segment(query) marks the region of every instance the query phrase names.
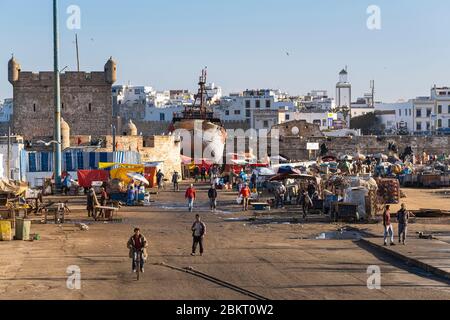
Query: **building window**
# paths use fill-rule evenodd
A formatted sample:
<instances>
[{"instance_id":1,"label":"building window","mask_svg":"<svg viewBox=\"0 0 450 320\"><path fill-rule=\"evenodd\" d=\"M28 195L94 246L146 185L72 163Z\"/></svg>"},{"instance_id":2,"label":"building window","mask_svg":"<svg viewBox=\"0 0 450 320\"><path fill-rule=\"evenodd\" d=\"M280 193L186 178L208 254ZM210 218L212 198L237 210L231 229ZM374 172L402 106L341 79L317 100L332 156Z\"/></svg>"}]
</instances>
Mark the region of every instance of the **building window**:
<instances>
[{"instance_id":1,"label":"building window","mask_svg":"<svg viewBox=\"0 0 450 320\"><path fill-rule=\"evenodd\" d=\"M269 126L269 123L266 119L263 123L263 127L266 128L270 127Z\"/></svg>"},{"instance_id":2,"label":"building window","mask_svg":"<svg viewBox=\"0 0 450 320\"><path fill-rule=\"evenodd\" d=\"M236 115L240 115L240 113L241 115L240 110L235 110L234 113Z\"/></svg>"},{"instance_id":3,"label":"building window","mask_svg":"<svg viewBox=\"0 0 450 320\"><path fill-rule=\"evenodd\" d=\"M255 101L256 107L257 108L259 109L261 107L261 103L260 100L257 100Z\"/></svg>"},{"instance_id":4,"label":"building window","mask_svg":"<svg viewBox=\"0 0 450 320\"><path fill-rule=\"evenodd\" d=\"M285 116L285 121L289 121L290 120L290 116L291 115L287 114Z\"/></svg>"},{"instance_id":5,"label":"building window","mask_svg":"<svg viewBox=\"0 0 450 320\"><path fill-rule=\"evenodd\" d=\"M248 110L251 106L251 101L250 100L246 100L245 102L245 106Z\"/></svg>"},{"instance_id":6,"label":"building window","mask_svg":"<svg viewBox=\"0 0 450 320\"><path fill-rule=\"evenodd\" d=\"M402 110L400 108L399 113L399 117L403 116L402 115Z\"/></svg>"},{"instance_id":7,"label":"building window","mask_svg":"<svg viewBox=\"0 0 450 320\"><path fill-rule=\"evenodd\" d=\"M448 112L450 115L450 104L448 107Z\"/></svg>"},{"instance_id":8,"label":"building window","mask_svg":"<svg viewBox=\"0 0 450 320\"><path fill-rule=\"evenodd\" d=\"M442 114L442 105L439 105L438 108L438 114Z\"/></svg>"},{"instance_id":9,"label":"building window","mask_svg":"<svg viewBox=\"0 0 450 320\"><path fill-rule=\"evenodd\" d=\"M271 109L271 101L270 100L266 100L265 105L267 106L265 107L269 109L270 107Z\"/></svg>"},{"instance_id":10,"label":"building window","mask_svg":"<svg viewBox=\"0 0 450 320\"><path fill-rule=\"evenodd\" d=\"M90 102L88 106L89 112L93 111L92 110L92 105Z\"/></svg>"},{"instance_id":11,"label":"building window","mask_svg":"<svg viewBox=\"0 0 450 320\"><path fill-rule=\"evenodd\" d=\"M442 119L438 119L437 129L438 128L442 128Z\"/></svg>"},{"instance_id":12,"label":"building window","mask_svg":"<svg viewBox=\"0 0 450 320\"><path fill-rule=\"evenodd\" d=\"M64 109L64 103L62 103L61 106L62 109Z\"/></svg>"},{"instance_id":13,"label":"building window","mask_svg":"<svg viewBox=\"0 0 450 320\"><path fill-rule=\"evenodd\" d=\"M36 112L36 104L33 104L33 112Z\"/></svg>"},{"instance_id":14,"label":"building window","mask_svg":"<svg viewBox=\"0 0 450 320\"><path fill-rule=\"evenodd\" d=\"M426 125L426 130L429 131L430 131L431 127L431 123L429 122L427 122Z\"/></svg>"},{"instance_id":15,"label":"building window","mask_svg":"<svg viewBox=\"0 0 450 320\"><path fill-rule=\"evenodd\" d=\"M251 117L251 111L250 110L246 110L246 117L249 118Z\"/></svg>"},{"instance_id":16,"label":"building window","mask_svg":"<svg viewBox=\"0 0 450 320\"><path fill-rule=\"evenodd\" d=\"M422 131L422 123L421 122L417 122L416 126L416 130L418 131Z\"/></svg>"},{"instance_id":17,"label":"building window","mask_svg":"<svg viewBox=\"0 0 450 320\"><path fill-rule=\"evenodd\" d=\"M432 109L430 108L428 108L427 111L427 117L430 117L432 113Z\"/></svg>"},{"instance_id":18,"label":"building window","mask_svg":"<svg viewBox=\"0 0 450 320\"><path fill-rule=\"evenodd\" d=\"M327 120L323 119L322 121L322 125L324 128L327 124Z\"/></svg>"},{"instance_id":19,"label":"building window","mask_svg":"<svg viewBox=\"0 0 450 320\"><path fill-rule=\"evenodd\" d=\"M228 109L226 112L225 110L225 115L228 116L230 115L230 111Z\"/></svg>"},{"instance_id":20,"label":"building window","mask_svg":"<svg viewBox=\"0 0 450 320\"><path fill-rule=\"evenodd\" d=\"M447 127L450 128L450 119L448 119L448 123Z\"/></svg>"},{"instance_id":21,"label":"building window","mask_svg":"<svg viewBox=\"0 0 450 320\"><path fill-rule=\"evenodd\" d=\"M422 109L417 109L416 112L416 117L420 118L421 116L422 118Z\"/></svg>"},{"instance_id":22,"label":"building window","mask_svg":"<svg viewBox=\"0 0 450 320\"><path fill-rule=\"evenodd\" d=\"M164 113L160 113L160 121L165 121L165 114Z\"/></svg>"}]
</instances>

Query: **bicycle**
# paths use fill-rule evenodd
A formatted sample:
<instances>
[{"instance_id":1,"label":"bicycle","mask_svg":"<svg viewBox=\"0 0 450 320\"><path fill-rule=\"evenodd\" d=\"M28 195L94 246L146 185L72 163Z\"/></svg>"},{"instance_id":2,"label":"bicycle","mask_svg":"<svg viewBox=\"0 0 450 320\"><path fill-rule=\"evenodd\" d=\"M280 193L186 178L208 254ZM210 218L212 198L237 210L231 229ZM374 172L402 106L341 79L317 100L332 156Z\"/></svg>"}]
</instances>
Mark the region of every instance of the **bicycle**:
<instances>
[{"instance_id":1,"label":"bicycle","mask_svg":"<svg viewBox=\"0 0 450 320\"><path fill-rule=\"evenodd\" d=\"M141 250L135 250L134 252L136 257L135 262L136 272L137 280L138 282L140 278L141 268L141 261L143 253L143 251Z\"/></svg>"}]
</instances>

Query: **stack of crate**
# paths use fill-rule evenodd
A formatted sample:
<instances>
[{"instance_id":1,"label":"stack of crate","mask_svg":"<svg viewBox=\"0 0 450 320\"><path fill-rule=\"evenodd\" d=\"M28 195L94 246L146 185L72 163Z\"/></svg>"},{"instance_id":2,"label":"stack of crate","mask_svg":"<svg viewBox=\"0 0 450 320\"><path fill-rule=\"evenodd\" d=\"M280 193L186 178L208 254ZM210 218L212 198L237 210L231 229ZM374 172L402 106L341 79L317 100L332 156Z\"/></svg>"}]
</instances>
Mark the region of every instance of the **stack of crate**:
<instances>
[{"instance_id":1,"label":"stack of crate","mask_svg":"<svg viewBox=\"0 0 450 320\"><path fill-rule=\"evenodd\" d=\"M400 191L400 184L398 180L396 179L385 179L379 178L378 180L377 178L378 190L378 196L384 200L385 204L396 204L400 203L401 194Z\"/></svg>"}]
</instances>

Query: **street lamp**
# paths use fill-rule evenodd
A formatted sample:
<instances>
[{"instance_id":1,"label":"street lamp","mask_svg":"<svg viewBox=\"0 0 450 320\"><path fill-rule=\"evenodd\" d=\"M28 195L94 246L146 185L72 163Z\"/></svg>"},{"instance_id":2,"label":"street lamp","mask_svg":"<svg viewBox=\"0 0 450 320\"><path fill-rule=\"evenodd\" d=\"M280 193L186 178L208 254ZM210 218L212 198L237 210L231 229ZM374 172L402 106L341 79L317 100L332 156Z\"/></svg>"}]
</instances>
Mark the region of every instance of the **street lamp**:
<instances>
[{"instance_id":1,"label":"street lamp","mask_svg":"<svg viewBox=\"0 0 450 320\"><path fill-rule=\"evenodd\" d=\"M61 108L60 85L59 55L59 45L58 22L58 0L53 0L53 33L54 55L54 111L55 115L54 132L54 138L53 143L49 143L54 145L54 174L56 187L58 190L61 185L62 165L61 160L62 156L61 143Z\"/></svg>"}]
</instances>

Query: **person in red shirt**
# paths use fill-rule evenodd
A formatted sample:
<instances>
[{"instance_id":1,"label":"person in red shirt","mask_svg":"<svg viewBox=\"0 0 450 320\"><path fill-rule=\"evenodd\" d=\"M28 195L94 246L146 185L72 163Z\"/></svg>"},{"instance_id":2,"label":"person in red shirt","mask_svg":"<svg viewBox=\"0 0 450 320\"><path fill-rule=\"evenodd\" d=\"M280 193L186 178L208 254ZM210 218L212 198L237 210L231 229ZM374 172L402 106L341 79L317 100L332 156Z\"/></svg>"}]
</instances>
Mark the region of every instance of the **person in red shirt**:
<instances>
[{"instance_id":1,"label":"person in red shirt","mask_svg":"<svg viewBox=\"0 0 450 320\"><path fill-rule=\"evenodd\" d=\"M243 188L241 190L240 195L242 196L243 200L243 209L244 211L248 211L248 208L250 196L251 193L248 184L245 184Z\"/></svg>"},{"instance_id":2,"label":"person in red shirt","mask_svg":"<svg viewBox=\"0 0 450 320\"><path fill-rule=\"evenodd\" d=\"M394 240L394 231L391 222L390 207L391 206L387 205L383 214L384 237L384 245L387 246L387 239L389 235L390 237L390 242L391 246L394 246L395 245Z\"/></svg>"},{"instance_id":3,"label":"person in red shirt","mask_svg":"<svg viewBox=\"0 0 450 320\"><path fill-rule=\"evenodd\" d=\"M194 202L196 198L196 191L193 184L191 184L189 188L186 190L185 197L188 200L188 204L189 212L193 212Z\"/></svg>"}]
</instances>

